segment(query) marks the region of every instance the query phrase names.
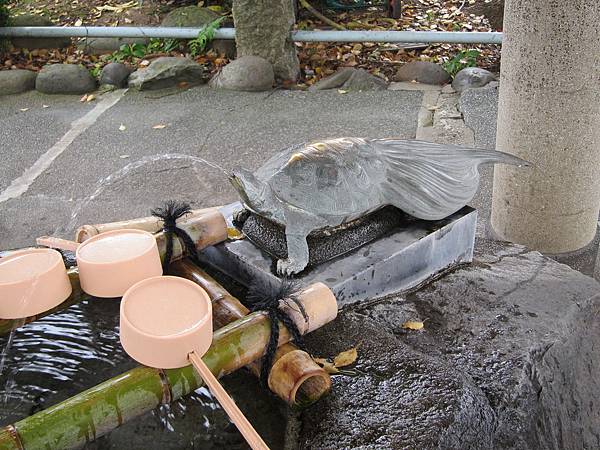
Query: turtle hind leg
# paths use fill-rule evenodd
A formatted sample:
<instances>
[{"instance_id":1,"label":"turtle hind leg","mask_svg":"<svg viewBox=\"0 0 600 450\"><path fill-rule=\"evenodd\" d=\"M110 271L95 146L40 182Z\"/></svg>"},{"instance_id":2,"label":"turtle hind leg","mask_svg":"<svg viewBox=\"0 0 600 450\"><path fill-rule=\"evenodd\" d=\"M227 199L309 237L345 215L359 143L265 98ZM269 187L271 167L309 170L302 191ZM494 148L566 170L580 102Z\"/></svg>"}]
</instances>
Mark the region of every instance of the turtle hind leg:
<instances>
[{"instance_id":1,"label":"turtle hind leg","mask_svg":"<svg viewBox=\"0 0 600 450\"><path fill-rule=\"evenodd\" d=\"M315 229L326 224L324 220L302 210L288 208L285 210L286 236L287 251L288 255L286 259L281 259L277 261L277 273L282 276L288 276L296 274L305 269L309 261L309 250L306 237Z\"/></svg>"}]
</instances>

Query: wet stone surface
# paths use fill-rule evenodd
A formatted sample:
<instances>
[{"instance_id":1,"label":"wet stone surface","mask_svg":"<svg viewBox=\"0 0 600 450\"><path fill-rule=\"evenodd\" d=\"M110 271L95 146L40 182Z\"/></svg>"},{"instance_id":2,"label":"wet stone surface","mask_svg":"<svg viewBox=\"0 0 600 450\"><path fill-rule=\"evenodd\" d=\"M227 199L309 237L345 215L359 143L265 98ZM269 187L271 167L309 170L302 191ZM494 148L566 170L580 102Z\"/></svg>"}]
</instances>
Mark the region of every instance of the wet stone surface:
<instances>
[{"instance_id":1,"label":"wet stone surface","mask_svg":"<svg viewBox=\"0 0 600 450\"><path fill-rule=\"evenodd\" d=\"M309 346L320 356L332 356L357 344L359 356L354 376L334 375L334 387L330 396L303 413L299 447L303 449L438 449L556 449L597 448L600 437L594 421L598 418L600 366L592 350L600 345L600 297L592 298L600 292L600 283L535 252L527 252L524 247L481 241L473 264L460 268L416 292L345 310L336 321L309 336ZM401 324L409 320L424 321L424 329L419 331L404 329Z\"/></svg>"}]
</instances>

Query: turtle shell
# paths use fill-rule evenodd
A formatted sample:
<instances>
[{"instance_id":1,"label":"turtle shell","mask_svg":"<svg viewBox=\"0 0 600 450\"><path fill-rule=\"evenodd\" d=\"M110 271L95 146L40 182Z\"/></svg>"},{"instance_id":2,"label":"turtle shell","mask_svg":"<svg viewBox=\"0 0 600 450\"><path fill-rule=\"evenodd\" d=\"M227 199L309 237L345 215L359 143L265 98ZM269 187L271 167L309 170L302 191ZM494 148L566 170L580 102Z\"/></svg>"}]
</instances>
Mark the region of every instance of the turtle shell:
<instances>
[{"instance_id":1,"label":"turtle shell","mask_svg":"<svg viewBox=\"0 0 600 450\"><path fill-rule=\"evenodd\" d=\"M321 217L351 217L384 205L380 190L384 172L381 161L369 151L370 145L362 138L342 138L294 146L278 154L265 163L256 173L257 178L268 184L277 197L284 203Z\"/></svg>"}]
</instances>

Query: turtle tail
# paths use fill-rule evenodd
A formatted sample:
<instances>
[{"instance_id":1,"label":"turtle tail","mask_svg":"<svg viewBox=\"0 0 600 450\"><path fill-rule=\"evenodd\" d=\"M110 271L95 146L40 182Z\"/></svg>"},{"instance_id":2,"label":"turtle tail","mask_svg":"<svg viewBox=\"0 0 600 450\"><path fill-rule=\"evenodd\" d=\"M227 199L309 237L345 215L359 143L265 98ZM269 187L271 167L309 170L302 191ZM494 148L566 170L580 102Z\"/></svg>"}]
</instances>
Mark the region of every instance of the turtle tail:
<instances>
[{"instance_id":1,"label":"turtle tail","mask_svg":"<svg viewBox=\"0 0 600 450\"><path fill-rule=\"evenodd\" d=\"M381 161L385 163L385 179L382 185L382 193L385 201L418 218L429 220L437 220L448 216L465 206L475 195L479 182L478 165L500 163L522 166L530 166L528 162L512 155L497 151L416 141L382 139L369 142Z\"/></svg>"}]
</instances>

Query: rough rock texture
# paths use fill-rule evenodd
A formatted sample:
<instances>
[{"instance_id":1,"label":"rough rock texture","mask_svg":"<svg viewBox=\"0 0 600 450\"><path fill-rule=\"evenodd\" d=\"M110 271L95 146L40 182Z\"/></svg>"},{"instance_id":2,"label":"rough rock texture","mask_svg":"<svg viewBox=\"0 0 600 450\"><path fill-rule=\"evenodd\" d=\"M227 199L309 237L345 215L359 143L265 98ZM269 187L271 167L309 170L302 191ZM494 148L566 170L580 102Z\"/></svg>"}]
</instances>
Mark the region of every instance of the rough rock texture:
<instances>
[{"instance_id":1,"label":"rough rock texture","mask_svg":"<svg viewBox=\"0 0 600 450\"><path fill-rule=\"evenodd\" d=\"M193 28L198 27L202 27L209 24L220 17L220 15L213 11L207 8L192 5L174 9L165 16L161 23L161 27L188 27Z\"/></svg>"},{"instance_id":2,"label":"rough rock texture","mask_svg":"<svg viewBox=\"0 0 600 450\"><path fill-rule=\"evenodd\" d=\"M105 38L84 38L77 44L78 48L88 54L93 54L97 55L102 54L112 53L120 49L121 45L140 44L147 44L150 40L147 38L130 38L109 37Z\"/></svg>"},{"instance_id":3,"label":"rough rock texture","mask_svg":"<svg viewBox=\"0 0 600 450\"><path fill-rule=\"evenodd\" d=\"M469 88L477 88L486 86L489 83L496 80L495 75L487 70L475 67L469 67L463 69L457 73L452 83L452 88L459 93Z\"/></svg>"},{"instance_id":4,"label":"rough rock texture","mask_svg":"<svg viewBox=\"0 0 600 450\"><path fill-rule=\"evenodd\" d=\"M310 87L308 91L313 91L331 89L337 88L350 91L360 91L383 90L387 89L387 82L384 80L371 74L363 69L357 69L350 67L346 67L340 69L333 74L319 81Z\"/></svg>"},{"instance_id":5,"label":"rough rock texture","mask_svg":"<svg viewBox=\"0 0 600 450\"><path fill-rule=\"evenodd\" d=\"M161 57L156 59L147 67L143 69L139 69L131 74L129 78L129 87L135 88L141 90L149 90L158 89L176 86L179 82L195 83L199 83L203 82L204 72L204 68L197 63L187 58L177 57Z\"/></svg>"},{"instance_id":6,"label":"rough rock texture","mask_svg":"<svg viewBox=\"0 0 600 450\"><path fill-rule=\"evenodd\" d=\"M132 69L124 64L118 63L113 62L106 65L102 70L100 78L100 84L105 85L113 85L119 87L125 87L127 84L127 79L131 73Z\"/></svg>"},{"instance_id":7,"label":"rough rock texture","mask_svg":"<svg viewBox=\"0 0 600 450\"><path fill-rule=\"evenodd\" d=\"M233 3L233 14L236 31L237 57L249 55L261 56L269 61L273 66L275 77L280 80L296 80L299 74L299 63L294 45L290 38L290 32L295 22L293 2L289 0L277 0L273 1L261 0L238 0Z\"/></svg>"},{"instance_id":8,"label":"rough rock texture","mask_svg":"<svg viewBox=\"0 0 600 450\"><path fill-rule=\"evenodd\" d=\"M451 273L416 292L342 312L336 321L308 336L309 347L321 356L332 356L360 343L358 362L352 376L335 376L332 394L301 415L300 449L323 449L558 449L597 448L600 437L597 425L600 411L600 364L595 352L600 342L600 283L535 252L528 252L521 246L481 241L478 245L474 263ZM402 324L409 320L424 321L424 329L419 331L403 329Z\"/></svg>"},{"instance_id":9,"label":"rough rock texture","mask_svg":"<svg viewBox=\"0 0 600 450\"><path fill-rule=\"evenodd\" d=\"M478 16L483 15L488 19L493 29L502 30L503 26L504 6L505 0L477 0L476 3L465 8L465 13L469 14L473 14Z\"/></svg>"},{"instance_id":10,"label":"rough rock texture","mask_svg":"<svg viewBox=\"0 0 600 450\"><path fill-rule=\"evenodd\" d=\"M35 81L38 73L27 70L18 69L16 70L10 70L0 71L0 95L14 94L24 92L35 88Z\"/></svg>"},{"instance_id":11,"label":"rough rock texture","mask_svg":"<svg viewBox=\"0 0 600 450\"><path fill-rule=\"evenodd\" d=\"M416 81L420 83L436 85L442 85L448 83L450 80L450 76L440 65L424 61L415 61L402 65L396 74L395 81Z\"/></svg>"},{"instance_id":12,"label":"rough rock texture","mask_svg":"<svg viewBox=\"0 0 600 450\"><path fill-rule=\"evenodd\" d=\"M83 94L95 90L96 86L96 81L85 67L73 64L52 64L42 68L37 77L35 86L38 91L48 94Z\"/></svg>"},{"instance_id":13,"label":"rough rock texture","mask_svg":"<svg viewBox=\"0 0 600 450\"><path fill-rule=\"evenodd\" d=\"M242 91L261 91L270 90L273 86L275 79L272 65L266 60L260 57L254 56L243 56L227 64L210 82L211 86L217 88Z\"/></svg>"},{"instance_id":14,"label":"rough rock texture","mask_svg":"<svg viewBox=\"0 0 600 450\"><path fill-rule=\"evenodd\" d=\"M71 43L71 39L67 37L47 38L34 38L21 37L17 38L12 38L12 43L14 47L20 48L35 49L46 48L50 49L55 48L63 48L69 46ZM24 14L16 17L11 17L11 26L20 27L50 26L54 26L54 24L50 19L46 17L28 14Z\"/></svg>"}]
</instances>

